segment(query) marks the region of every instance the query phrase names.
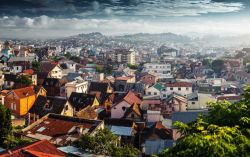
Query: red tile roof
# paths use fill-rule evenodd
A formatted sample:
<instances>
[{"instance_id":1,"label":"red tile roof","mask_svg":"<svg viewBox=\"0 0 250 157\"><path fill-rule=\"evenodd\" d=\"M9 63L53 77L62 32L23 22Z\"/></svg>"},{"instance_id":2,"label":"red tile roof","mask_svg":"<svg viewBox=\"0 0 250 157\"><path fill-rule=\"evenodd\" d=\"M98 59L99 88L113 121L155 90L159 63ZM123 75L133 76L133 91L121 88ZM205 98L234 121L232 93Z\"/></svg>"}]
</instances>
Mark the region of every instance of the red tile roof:
<instances>
[{"instance_id":1,"label":"red tile roof","mask_svg":"<svg viewBox=\"0 0 250 157\"><path fill-rule=\"evenodd\" d=\"M32 86L28 86L30 87L21 88L13 90L12 90L19 98L23 98L29 96L35 95L35 94L34 90Z\"/></svg>"},{"instance_id":2,"label":"red tile roof","mask_svg":"<svg viewBox=\"0 0 250 157\"><path fill-rule=\"evenodd\" d=\"M241 96L220 96L216 98L218 99L216 100L241 100Z\"/></svg>"},{"instance_id":3,"label":"red tile roof","mask_svg":"<svg viewBox=\"0 0 250 157\"><path fill-rule=\"evenodd\" d=\"M33 75L34 73L35 72L31 69L26 69L28 70L23 70L23 73L30 75Z\"/></svg>"},{"instance_id":4,"label":"red tile roof","mask_svg":"<svg viewBox=\"0 0 250 157\"><path fill-rule=\"evenodd\" d=\"M59 151L54 145L50 143L46 140L42 140L31 144L30 145L15 149L5 152L1 154L0 153L0 157L28 157L32 156L43 157L66 157L66 155Z\"/></svg>"},{"instance_id":5,"label":"red tile roof","mask_svg":"<svg viewBox=\"0 0 250 157\"><path fill-rule=\"evenodd\" d=\"M136 103L137 104L141 104L142 100L141 102L141 99L140 99L136 96L134 92L130 91L129 91L125 97L122 99L124 100L128 102L128 103L132 105L132 104Z\"/></svg>"},{"instance_id":6,"label":"red tile roof","mask_svg":"<svg viewBox=\"0 0 250 157\"><path fill-rule=\"evenodd\" d=\"M175 82L173 83L168 83L164 85L167 87L192 87L192 83L186 82Z\"/></svg>"}]
</instances>

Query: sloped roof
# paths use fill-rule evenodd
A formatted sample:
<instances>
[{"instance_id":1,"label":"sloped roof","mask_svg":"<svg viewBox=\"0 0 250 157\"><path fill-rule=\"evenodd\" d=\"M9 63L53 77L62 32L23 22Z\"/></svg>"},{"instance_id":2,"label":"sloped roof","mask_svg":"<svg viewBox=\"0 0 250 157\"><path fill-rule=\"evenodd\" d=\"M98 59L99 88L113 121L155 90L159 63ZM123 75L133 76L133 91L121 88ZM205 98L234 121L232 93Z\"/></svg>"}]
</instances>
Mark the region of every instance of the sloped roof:
<instances>
[{"instance_id":1,"label":"sloped roof","mask_svg":"<svg viewBox=\"0 0 250 157\"><path fill-rule=\"evenodd\" d=\"M136 104L134 104L129 108L128 108L124 114L124 118L126 118L130 113L134 112L135 113L140 117L142 116L142 112L138 104L134 103Z\"/></svg>"},{"instance_id":2,"label":"sloped roof","mask_svg":"<svg viewBox=\"0 0 250 157\"><path fill-rule=\"evenodd\" d=\"M88 105L92 105L95 99L95 96L93 95L82 93L80 93L72 92L69 98L69 101L72 106L78 110L80 110L88 106Z\"/></svg>"},{"instance_id":3,"label":"sloped roof","mask_svg":"<svg viewBox=\"0 0 250 157\"><path fill-rule=\"evenodd\" d=\"M97 91L104 93L106 93L108 89L109 85L109 83L105 82L91 82L89 89L90 93L91 91L94 92L99 92Z\"/></svg>"},{"instance_id":4,"label":"sloped roof","mask_svg":"<svg viewBox=\"0 0 250 157\"><path fill-rule=\"evenodd\" d=\"M35 94L34 90L32 86L28 86L30 87L21 88L13 90L11 91L13 92L20 98L26 98L24 97L35 95Z\"/></svg>"},{"instance_id":5,"label":"sloped roof","mask_svg":"<svg viewBox=\"0 0 250 157\"><path fill-rule=\"evenodd\" d=\"M67 101L65 98L53 97L47 97L39 95L36 100L34 104L30 110L29 112L31 113L35 113L35 114L40 116L44 116L49 113L61 114ZM48 107L47 108L44 106L48 105Z\"/></svg>"},{"instance_id":6,"label":"sloped roof","mask_svg":"<svg viewBox=\"0 0 250 157\"><path fill-rule=\"evenodd\" d=\"M58 63L50 61L44 61L40 63L40 68L42 72L49 72L55 68L58 64Z\"/></svg>"},{"instance_id":7,"label":"sloped roof","mask_svg":"<svg viewBox=\"0 0 250 157\"><path fill-rule=\"evenodd\" d=\"M123 99L124 100L130 104L131 105L135 103L137 104L141 104L142 100L141 102L141 99L136 96L134 92L130 91L129 91Z\"/></svg>"},{"instance_id":8,"label":"sloped roof","mask_svg":"<svg viewBox=\"0 0 250 157\"><path fill-rule=\"evenodd\" d=\"M153 87L160 91L164 89L165 87L165 86L159 83L157 83L153 85Z\"/></svg>"},{"instance_id":9,"label":"sloped roof","mask_svg":"<svg viewBox=\"0 0 250 157\"><path fill-rule=\"evenodd\" d=\"M65 157L67 156L60 151L52 144L50 142L46 140L41 140L43 141L38 141L25 146L14 149L0 153L0 156L3 157L28 157L32 156L47 157Z\"/></svg>"},{"instance_id":10,"label":"sloped roof","mask_svg":"<svg viewBox=\"0 0 250 157\"><path fill-rule=\"evenodd\" d=\"M93 107L89 106L76 113L76 116L80 118L87 119L95 119L99 116L98 115L94 109Z\"/></svg>"}]
</instances>

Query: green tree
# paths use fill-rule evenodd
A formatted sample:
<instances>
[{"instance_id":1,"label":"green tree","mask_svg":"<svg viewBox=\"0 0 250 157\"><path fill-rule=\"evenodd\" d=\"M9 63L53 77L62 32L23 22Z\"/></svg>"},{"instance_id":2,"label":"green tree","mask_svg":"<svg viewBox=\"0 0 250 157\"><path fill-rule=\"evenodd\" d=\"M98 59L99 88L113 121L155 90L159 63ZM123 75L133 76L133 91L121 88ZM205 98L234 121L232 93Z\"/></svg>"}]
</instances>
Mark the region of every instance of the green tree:
<instances>
[{"instance_id":1,"label":"green tree","mask_svg":"<svg viewBox=\"0 0 250 157\"><path fill-rule=\"evenodd\" d=\"M203 59L202 61L202 65L207 66L209 66L210 68L211 64L211 60L209 59Z\"/></svg>"},{"instance_id":2,"label":"green tree","mask_svg":"<svg viewBox=\"0 0 250 157\"><path fill-rule=\"evenodd\" d=\"M10 110L6 108L6 107L1 104L0 105L0 146L3 146L6 141L8 138L8 137L12 135L12 129L11 118L11 114Z\"/></svg>"},{"instance_id":3,"label":"green tree","mask_svg":"<svg viewBox=\"0 0 250 157\"><path fill-rule=\"evenodd\" d=\"M200 156L209 157L225 157L223 156L232 157L243 157L250 156L250 91L250 87L247 87L245 91L242 96L242 100L239 102L233 104L225 101L213 103L209 103L210 109L208 115L202 116L192 123L188 124L184 124L180 122L175 123L175 127L178 129L182 136L177 142L176 146L172 148L165 150L157 156L161 157L165 156L172 157L180 157L189 156L196 157Z\"/></svg>"},{"instance_id":4,"label":"green tree","mask_svg":"<svg viewBox=\"0 0 250 157\"><path fill-rule=\"evenodd\" d=\"M218 74L222 72L221 71L225 68L224 63L224 61L222 60L214 60L211 65L213 70L214 70L214 72Z\"/></svg>"},{"instance_id":5,"label":"green tree","mask_svg":"<svg viewBox=\"0 0 250 157\"><path fill-rule=\"evenodd\" d=\"M32 68L35 72L39 72L41 70L39 62L35 61L33 61L32 64Z\"/></svg>"},{"instance_id":6,"label":"green tree","mask_svg":"<svg viewBox=\"0 0 250 157\"><path fill-rule=\"evenodd\" d=\"M24 84L22 85L28 86L32 85L32 81L30 77L26 75L21 75L17 77L16 82L19 83Z\"/></svg>"},{"instance_id":7,"label":"green tree","mask_svg":"<svg viewBox=\"0 0 250 157\"><path fill-rule=\"evenodd\" d=\"M111 156L117 156L115 157L123 156L127 156L131 157L135 156L136 157L138 155L139 151L135 148L131 146L126 145L124 146L117 146L119 141L118 137L111 132L107 129L106 128L102 130L98 130L98 132L93 136L86 134L81 137L79 141L75 142L75 145L79 148L83 149L91 153L98 154L106 155Z\"/></svg>"}]
</instances>

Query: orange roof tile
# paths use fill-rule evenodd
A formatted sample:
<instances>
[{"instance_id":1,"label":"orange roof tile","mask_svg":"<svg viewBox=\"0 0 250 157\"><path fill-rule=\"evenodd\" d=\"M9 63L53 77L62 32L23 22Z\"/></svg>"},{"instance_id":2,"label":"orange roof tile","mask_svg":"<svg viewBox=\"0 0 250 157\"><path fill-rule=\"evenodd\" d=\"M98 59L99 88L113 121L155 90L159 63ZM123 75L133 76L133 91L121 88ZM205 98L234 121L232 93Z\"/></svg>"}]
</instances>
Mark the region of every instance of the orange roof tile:
<instances>
[{"instance_id":1,"label":"orange roof tile","mask_svg":"<svg viewBox=\"0 0 250 157\"><path fill-rule=\"evenodd\" d=\"M13 90L12 90L19 98L23 98L29 96L35 95L35 93L32 86L28 86L30 87L21 88Z\"/></svg>"},{"instance_id":2,"label":"orange roof tile","mask_svg":"<svg viewBox=\"0 0 250 157\"><path fill-rule=\"evenodd\" d=\"M128 102L128 103L132 105L132 104L136 103L137 104L141 104L142 100L141 102L141 99L140 99L136 96L134 92L130 91L129 91L125 97L122 99L124 100Z\"/></svg>"},{"instance_id":3,"label":"orange roof tile","mask_svg":"<svg viewBox=\"0 0 250 157\"><path fill-rule=\"evenodd\" d=\"M60 151L52 144L46 140L42 140L31 144L27 146L22 147L17 149L11 150L7 152L2 153L2 156L0 153L0 157L27 157L31 156L48 157L66 157L66 155L65 155Z\"/></svg>"}]
</instances>

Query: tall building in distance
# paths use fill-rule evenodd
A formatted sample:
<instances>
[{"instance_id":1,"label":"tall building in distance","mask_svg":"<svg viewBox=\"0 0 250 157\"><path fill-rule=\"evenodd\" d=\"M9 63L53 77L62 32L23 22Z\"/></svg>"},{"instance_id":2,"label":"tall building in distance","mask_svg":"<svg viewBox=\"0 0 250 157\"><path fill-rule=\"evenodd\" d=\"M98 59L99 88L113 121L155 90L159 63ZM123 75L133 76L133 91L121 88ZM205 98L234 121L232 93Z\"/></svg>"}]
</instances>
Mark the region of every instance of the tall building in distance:
<instances>
[{"instance_id":1,"label":"tall building in distance","mask_svg":"<svg viewBox=\"0 0 250 157\"><path fill-rule=\"evenodd\" d=\"M135 51L132 49L116 49L112 52L111 53L111 59L114 63L115 62L123 64L128 64L135 65L136 63Z\"/></svg>"}]
</instances>

